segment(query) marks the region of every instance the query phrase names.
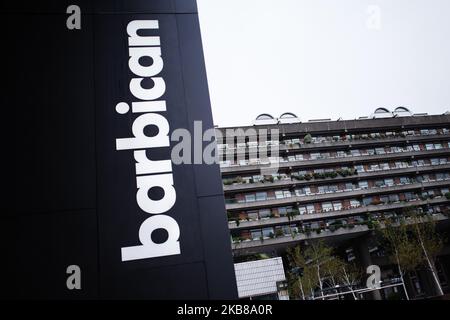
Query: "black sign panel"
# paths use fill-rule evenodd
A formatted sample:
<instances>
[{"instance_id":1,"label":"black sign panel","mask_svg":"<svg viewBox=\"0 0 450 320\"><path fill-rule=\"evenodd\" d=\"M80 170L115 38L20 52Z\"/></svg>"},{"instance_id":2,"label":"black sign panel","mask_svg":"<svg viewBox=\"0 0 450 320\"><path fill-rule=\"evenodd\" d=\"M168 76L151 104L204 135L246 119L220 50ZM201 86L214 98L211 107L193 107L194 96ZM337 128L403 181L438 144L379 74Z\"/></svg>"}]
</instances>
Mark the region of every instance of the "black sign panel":
<instances>
[{"instance_id":1,"label":"black sign panel","mask_svg":"<svg viewBox=\"0 0 450 320\"><path fill-rule=\"evenodd\" d=\"M173 164L171 152L176 143L171 138L175 130L190 133L192 150L207 143L202 141L201 132L213 127L195 1L107 1L68 3L58 1L24 7L22 3L7 9L3 20L10 24L22 21L9 35L14 46L14 59L24 67L12 71L10 76L13 80L7 102L15 116L23 115L10 126L24 128L14 142L16 176L12 177L14 200L1 218L2 239L7 264L1 267L9 277L1 296L10 297L53 298L97 298L208 299L237 298L221 181L218 164ZM194 136L195 121L201 121L202 131ZM23 95L23 82L35 84ZM78 271L81 275L81 286L72 278ZM30 190L29 201L23 201L23 190ZM81 21L70 20L79 8ZM26 35L27 42L20 41Z\"/></svg>"}]
</instances>

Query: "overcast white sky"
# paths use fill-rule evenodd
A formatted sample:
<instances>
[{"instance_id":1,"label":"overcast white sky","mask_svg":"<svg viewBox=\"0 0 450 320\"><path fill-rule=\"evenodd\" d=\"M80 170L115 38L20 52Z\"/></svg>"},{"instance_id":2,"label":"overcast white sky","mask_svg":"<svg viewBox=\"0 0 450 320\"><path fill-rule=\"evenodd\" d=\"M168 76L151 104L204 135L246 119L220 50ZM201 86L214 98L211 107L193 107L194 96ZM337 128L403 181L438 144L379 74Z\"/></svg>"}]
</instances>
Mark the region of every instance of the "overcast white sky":
<instances>
[{"instance_id":1,"label":"overcast white sky","mask_svg":"<svg viewBox=\"0 0 450 320\"><path fill-rule=\"evenodd\" d=\"M296 113L303 121L320 118L338 118L351 119L371 114L376 107L394 108L401 105L407 106L414 112L442 113L450 109L450 0L197 0L212 108L215 124L222 126L249 125L259 113L269 113L276 117L287 111ZM370 5L376 5L380 10L380 20L377 19L377 10Z\"/></svg>"}]
</instances>

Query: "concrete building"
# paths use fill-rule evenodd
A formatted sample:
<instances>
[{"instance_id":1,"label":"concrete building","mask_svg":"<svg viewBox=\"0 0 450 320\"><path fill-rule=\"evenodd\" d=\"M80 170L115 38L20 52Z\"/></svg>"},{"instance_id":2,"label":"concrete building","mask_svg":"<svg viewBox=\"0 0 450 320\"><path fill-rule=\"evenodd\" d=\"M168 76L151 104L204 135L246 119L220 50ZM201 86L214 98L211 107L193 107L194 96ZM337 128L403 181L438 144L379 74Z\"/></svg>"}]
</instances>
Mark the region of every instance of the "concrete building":
<instances>
[{"instance_id":1,"label":"concrete building","mask_svg":"<svg viewBox=\"0 0 450 320\"><path fill-rule=\"evenodd\" d=\"M259 116L253 126L236 128L216 128L219 153L234 260L265 252L274 257L283 255L288 247L313 239L323 239L335 247L347 261L356 260L363 267L372 264L380 265L383 279L388 282L397 277L395 266L391 265L382 246L377 242L373 230L373 222L396 216L406 207L414 207L438 221L437 227L444 234L449 231L450 187L450 117L448 113L440 115L412 114L407 108L399 107L392 112L380 107L370 116L352 120L336 120L325 119L302 122L293 113L285 113L278 119L266 114ZM406 277L405 282L412 299L435 295L427 270L419 270ZM450 268L450 248L448 244L436 259L436 266L444 292L449 292ZM259 154L274 145L278 148L278 155L269 154L269 161L278 161L279 171L267 175L260 169L265 166ZM280 134L263 141L251 136L248 129L278 129ZM380 290L374 298L388 298L397 287L391 290Z\"/></svg>"}]
</instances>

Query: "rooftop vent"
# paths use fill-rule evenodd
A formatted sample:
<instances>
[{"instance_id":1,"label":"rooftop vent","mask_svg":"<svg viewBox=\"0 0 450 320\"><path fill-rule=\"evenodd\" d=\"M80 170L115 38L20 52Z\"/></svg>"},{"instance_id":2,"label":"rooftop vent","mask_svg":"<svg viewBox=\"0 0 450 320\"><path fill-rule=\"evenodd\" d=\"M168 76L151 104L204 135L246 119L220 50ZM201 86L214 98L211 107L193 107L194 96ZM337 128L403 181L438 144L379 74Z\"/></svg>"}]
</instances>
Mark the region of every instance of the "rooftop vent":
<instances>
[{"instance_id":1,"label":"rooftop vent","mask_svg":"<svg viewBox=\"0 0 450 320\"><path fill-rule=\"evenodd\" d=\"M265 113L257 116L253 123L253 125L263 125L276 124L279 122L274 117L269 114L265 114Z\"/></svg>"},{"instance_id":2,"label":"rooftop vent","mask_svg":"<svg viewBox=\"0 0 450 320\"><path fill-rule=\"evenodd\" d=\"M398 107L393 111L393 116L396 117L401 117L412 116L412 112L407 108L402 106Z\"/></svg>"},{"instance_id":3,"label":"rooftop vent","mask_svg":"<svg viewBox=\"0 0 450 320\"><path fill-rule=\"evenodd\" d=\"M382 107L378 107L380 108L375 109L374 113L371 116L371 118L389 118L393 116L392 112L391 112L387 109Z\"/></svg>"},{"instance_id":4,"label":"rooftop vent","mask_svg":"<svg viewBox=\"0 0 450 320\"><path fill-rule=\"evenodd\" d=\"M278 123L297 123L301 122L299 118L294 114L290 112L285 112L287 113L283 113L278 119Z\"/></svg>"}]
</instances>

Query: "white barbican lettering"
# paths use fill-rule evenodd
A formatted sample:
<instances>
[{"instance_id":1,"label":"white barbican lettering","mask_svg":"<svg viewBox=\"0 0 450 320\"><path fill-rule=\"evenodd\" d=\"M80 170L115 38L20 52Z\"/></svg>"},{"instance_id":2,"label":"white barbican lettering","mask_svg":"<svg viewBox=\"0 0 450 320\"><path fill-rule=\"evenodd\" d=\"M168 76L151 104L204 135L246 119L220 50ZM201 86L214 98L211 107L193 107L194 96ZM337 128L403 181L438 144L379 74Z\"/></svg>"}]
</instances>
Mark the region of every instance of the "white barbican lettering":
<instances>
[{"instance_id":1,"label":"white barbican lettering","mask_svg":"<svg viewBox=\"0 0 450 320\"><path fill-rule=\"evenodd\" d=\"M179 241L180 231L177 221L164 213L170 210L176 202L176 191L173 184L172 167L172 160L164 160L152 161L147 157L146 150L151 148L170 147L169 134L169 124L166 118L158 112L166 112L166 101L160 100L166 89L164 78L156 76L163 70L164 63L161 55L160 40L159 36L149 36L139 35L138 31L159 29L159 24L157 20L134 20L129 23L127 27L129 51L129 59L128 64L130 71L136 76L130 80L129 87L131 94L140 101L132 102L131 112L139 115L132 124L132 137L116 139L116 150L134 150L134 154L136 174L136 200L140 209L151 215L143 221L139 229L138 236L141 244L134 246L120 248L122 261L127 261L181 254ZM162 243L155 243L152 239L152 232L158 229L165 229L168 235L166 241ZM161 188L164 192L164 196L160 199L151 199L148 192L153 188ZM130 107L126 102L121 102L116 105L116 110L120 115L129 112ZM147 136L143 130L148 126L154 126L158 128L158 133L154 136ZM153 87L145 89L142 85L143 78L149 78L153 83ZM150 65L141 65L142 57L151 58L152 62Z\"/></svg>"}]
</instances>

